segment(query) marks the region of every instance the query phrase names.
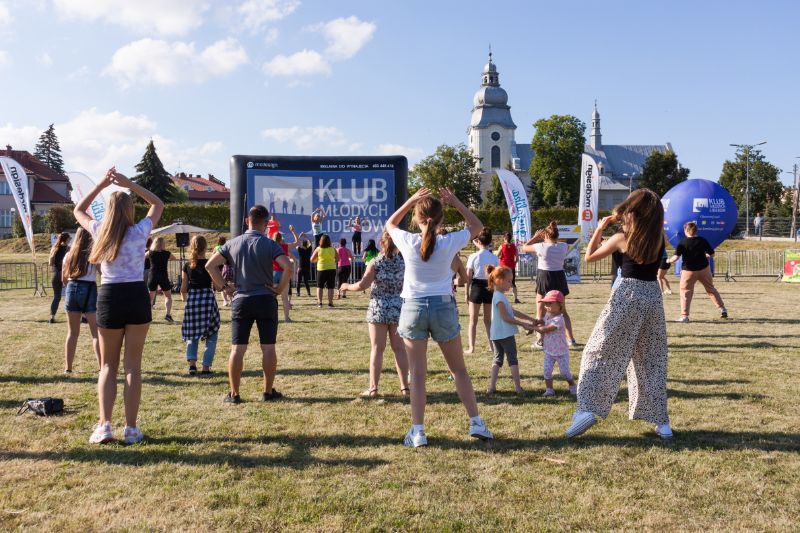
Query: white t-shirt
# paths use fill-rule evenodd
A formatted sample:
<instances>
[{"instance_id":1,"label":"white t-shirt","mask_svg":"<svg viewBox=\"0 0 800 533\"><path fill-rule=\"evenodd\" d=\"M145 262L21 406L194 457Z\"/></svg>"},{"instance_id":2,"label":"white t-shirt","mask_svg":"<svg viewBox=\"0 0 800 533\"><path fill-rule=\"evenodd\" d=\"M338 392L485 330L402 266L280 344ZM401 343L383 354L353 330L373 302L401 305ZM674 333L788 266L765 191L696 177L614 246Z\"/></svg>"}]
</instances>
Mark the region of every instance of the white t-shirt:
<instances>
[{"instance_id":1,"label":"white t-shirt","mask_svg":"<svg viewBox=\"0 0 800 533\"><path fill-rule=\"evenodd\" d=\"M144 217L141 221L129 227L125 235L116 259L112 262L102 261L101 266L101 284L139 282L143 281L144 257L147 239L152 229L152 220L148 217ZM91 227L91 233L96 241L101 223L93 220Z\"/></svg>"},{"instance_id":2,"label":"white t-shirt","mask_svg":"<svg viewBox=\"0 0 800 533\"><path fill-rule=\"evenodd\" d=\"M88 263L86 272L83 276L76 278L69 278L69 280L76 281L87 281L96 282L96 274L97 270L94 264ZM62 270L66 268L67 264L67 260L69 257L69 253L67 253L64 258L62 266Z\"/></svg>"},{"instance_id":3,"label":"white t-shirt","mask_svg":"<svg viewBox=\"0 0 800 533\"><path fill-rule=\"evenodd\" d=\"M518 333L517 325L504 321L497 306L505 306L508 313L512 318L514 316L512 307L506 296L497 289L493 293L491 317L490 336L490 340L499 340L514 336Z\"/></svg>"},{"instance_id":4,"label":"white t-shirt","mask_svg":"<svg viewBox=\"0 0 800 533\"><path fill-rule=\"evenodd\" d=\"M497 267L499 264L499 258L489 250L483 249L470 255L467 261L467 270L472 269L473 271L473 279L487 280L486 267L490 265Z\"/></svg>"},{"instance_id":5,"label":"white t-shirt","mask_svg":"<svg viewBox=\"0 0 800 533\"><path fill-rule=\"evenodd\" d=\"M541 242L533 245L538 257L538 262L537 267L539 270L552 271L564 271L564 262L566 258L568 249L568 245L562 242L554 243Z\"/></svg>"},{"instance_id":6,"label":"white t-shirt","mask_svg":"<svg viewBox=\"0 0 800 533\"><path fill-rule=\"evenodd\" d=\"M405 298L422 298L430 296L452 296L452 273L451 266L453 258L460 250L468 244L471 236L469 230L465 230L437 236L434 250L428 261L423 261L420 254L421 234L409 232L396 228L390 231L393 241L402 254L405 264L403 287L400 297Z\"/></svg>"}]
</instances>

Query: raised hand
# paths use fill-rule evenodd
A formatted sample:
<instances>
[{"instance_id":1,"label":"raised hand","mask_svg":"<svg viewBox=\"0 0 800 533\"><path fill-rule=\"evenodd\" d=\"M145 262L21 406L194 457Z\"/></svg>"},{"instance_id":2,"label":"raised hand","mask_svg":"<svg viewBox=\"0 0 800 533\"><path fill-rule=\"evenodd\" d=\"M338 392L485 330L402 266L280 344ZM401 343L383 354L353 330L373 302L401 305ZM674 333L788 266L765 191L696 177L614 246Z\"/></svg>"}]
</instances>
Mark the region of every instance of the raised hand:
<instances>
[{"instance_id":1,"label":"raised hand","mask_svg":"<svg viewBox=\"0 0 800 533\"><path fill-rule=\"evenodd\" d=\"M610 215L612 216L607 216L602 218L598 224L598 229L600 229L604 230L612 224L616 222L618 218L614 215Z\"/></svg>"},{"instance_id":2,"label":"raised hand","mask_svg":"<svg viewBox=\"0 0 800 533\"><path fill-rule=\"evenodd\" d=\"M409 202L415 204L423 199L428 197L432 195L432 191L426 187L422 187L417 191L409 198Z\"/></svg>"},{"instance_id":3,"label":"raised hand","mask_svg":"<svg viewBox=\"0 0 800 533\"><path fill-rule=\"evenodd\" d=\"M114 171L113 176L113 182L117 185L124 187L129 187L132 185L132 181L126 176L118 172Z\"/></svg>"},{"instance_id":4,"label":"raised hand","mask_svg":"<svg viewBox=\"0 0 800 533\"><path fill-rule=\"evenodd\" d=\"M456 196L447 188L441 188L438 192L442 202L449 205L455 205L454 201L455 202L460 202Z\"/></svg>"}]
</instances>

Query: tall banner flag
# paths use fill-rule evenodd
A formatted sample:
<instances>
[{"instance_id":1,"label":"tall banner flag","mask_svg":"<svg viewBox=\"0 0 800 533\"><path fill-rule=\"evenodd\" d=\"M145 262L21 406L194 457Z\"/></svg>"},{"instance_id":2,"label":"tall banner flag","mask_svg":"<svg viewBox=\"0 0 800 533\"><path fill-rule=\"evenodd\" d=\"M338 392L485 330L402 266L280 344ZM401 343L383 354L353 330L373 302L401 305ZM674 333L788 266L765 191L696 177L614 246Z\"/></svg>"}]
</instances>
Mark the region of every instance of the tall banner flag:
<instances>
[{"instance_id":1,"label":"tall banner flag","mask_svg":"<svg viewBox=\"0 0 800 533\"><path fill-rule=\"evenodd\" d=\"M96 185L96 181L84 173L78 172L68 172L66 175L70 182L72 188L71 195L71 200L77 205ZM86 213L99 223L103 219L106 208L106 193L110 193L118 190L129 194L129 190L115 185L111 185L99 193L92 202Z\"/></svg>"},{"instance_id":2,"label":"tall banner flag","mask_svg":"<svg viewBox=\"0 0 800 533\"><path fill-rule=\"evenodd\" d=\"M17 207L18 212L21 218L31 250L35 254L31 216L29 185L26 173L21 165L13 159L6 157L0 157L0 165L12 191Z\"/></svg>"},{"instance_id":3,"label":"tall banner flag","mask_svg":"<svg viewBox=\"0 0 800 533\"><path fill-rule=\"evenodd\" d=\"M510 171L505 169L497 168L493 170L498 177L503 189L508 208L512 226L512 232L515 242L520 243L524 243L532 237L531 222L529 204L526 190L524 186L517 175Z\"/></svg>"},{"instance_id":4,"label":"tall banner flag","mask_svg":"<svg viewBox=\"0 0 800 533\"><path fill-rule=\"evenodd\" d=\"M599 180L598 166L592 157L586 154L582 154L582 159L580 179L580 192L578 210L578 223L581 227L581 235L584 241L588 242L597 226L598 218Z\"/></svg>"}]
</instances>

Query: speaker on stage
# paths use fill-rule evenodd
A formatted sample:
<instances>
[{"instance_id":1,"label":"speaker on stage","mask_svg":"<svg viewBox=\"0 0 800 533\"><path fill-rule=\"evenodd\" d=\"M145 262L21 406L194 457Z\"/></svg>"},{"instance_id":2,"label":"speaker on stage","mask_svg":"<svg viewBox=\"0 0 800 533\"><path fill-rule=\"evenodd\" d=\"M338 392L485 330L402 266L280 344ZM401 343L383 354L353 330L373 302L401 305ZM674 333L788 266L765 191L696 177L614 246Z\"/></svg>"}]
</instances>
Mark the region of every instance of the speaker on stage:
<instances>
[{"instance_id":1,"label":"speaker on stage","mask_svg":"<svg viewBox=\"0 0 800 533\"><path fill-rule=\"evenodd\" d=\"M181 248L188 247L190 242L189 233L176 233L176 245Z\"/></svg>"}]
</instances>

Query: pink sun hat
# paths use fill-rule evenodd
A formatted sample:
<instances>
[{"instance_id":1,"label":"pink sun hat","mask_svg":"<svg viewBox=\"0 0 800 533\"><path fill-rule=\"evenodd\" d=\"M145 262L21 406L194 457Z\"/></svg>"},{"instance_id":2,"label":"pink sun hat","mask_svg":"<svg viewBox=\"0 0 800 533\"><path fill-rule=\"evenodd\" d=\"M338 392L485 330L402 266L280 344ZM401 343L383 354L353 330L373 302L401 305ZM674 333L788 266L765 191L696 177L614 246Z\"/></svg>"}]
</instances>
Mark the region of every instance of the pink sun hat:
<instances>
[{"instance_id":1,"label":"pink sun hat","mask_svg":"<svg viewBox=\"0 0 800 533\"><path fill-rule=\"evenodd\" d=\"M558 290L551 290L539 301L544 302L553 302L564 303L565 299L564 295Z\"/></svg>"}]
</instances>

